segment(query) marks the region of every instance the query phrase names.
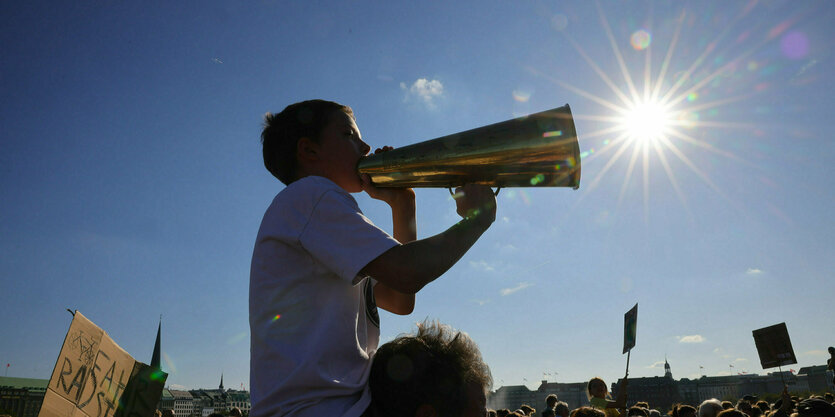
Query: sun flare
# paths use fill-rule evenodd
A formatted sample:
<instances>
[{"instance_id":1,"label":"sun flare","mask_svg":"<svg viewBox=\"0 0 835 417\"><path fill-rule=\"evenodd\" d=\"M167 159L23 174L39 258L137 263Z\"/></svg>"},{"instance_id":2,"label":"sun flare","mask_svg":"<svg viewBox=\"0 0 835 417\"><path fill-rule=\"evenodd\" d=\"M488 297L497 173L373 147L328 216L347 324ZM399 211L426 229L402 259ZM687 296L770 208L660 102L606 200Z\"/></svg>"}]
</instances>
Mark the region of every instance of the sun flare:
<instances>
[{"instance_id":1,"label":"sun flare","mask_svg":"<svg viewBox=\"0 0 835 417\"><path fill-rule=\"evenodd\" d=\"M649 101L636 103L624 112L622 119L619 123L620 127L626 134L628 139L637 142L655 142L666 137L669 133L669 129L673 126L673 113L670 107L658 102Z\"/></svg>"}]
</instances>

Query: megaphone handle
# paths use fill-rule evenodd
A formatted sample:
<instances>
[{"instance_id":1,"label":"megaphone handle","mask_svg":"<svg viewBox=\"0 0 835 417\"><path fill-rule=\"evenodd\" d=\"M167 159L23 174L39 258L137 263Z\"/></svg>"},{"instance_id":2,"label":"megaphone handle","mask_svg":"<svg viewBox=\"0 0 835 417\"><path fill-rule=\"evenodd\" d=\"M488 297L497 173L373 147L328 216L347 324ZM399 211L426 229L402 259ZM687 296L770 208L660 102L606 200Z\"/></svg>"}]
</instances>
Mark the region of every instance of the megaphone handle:
<instances>
[{"instance_id":1,"label":"megaphone handle","mask_svg":"<svg viewBox=\"0 0 835 417\"><path fill-rule=\"evenodd\" d=\"M494 196L498 196L499 193L501 189L501 187L498 187L494 193ZM454 193L451 187L449 187L448 190L450 194L450 195L454 197L455 194Z\"/></svg>"}]
</instances>

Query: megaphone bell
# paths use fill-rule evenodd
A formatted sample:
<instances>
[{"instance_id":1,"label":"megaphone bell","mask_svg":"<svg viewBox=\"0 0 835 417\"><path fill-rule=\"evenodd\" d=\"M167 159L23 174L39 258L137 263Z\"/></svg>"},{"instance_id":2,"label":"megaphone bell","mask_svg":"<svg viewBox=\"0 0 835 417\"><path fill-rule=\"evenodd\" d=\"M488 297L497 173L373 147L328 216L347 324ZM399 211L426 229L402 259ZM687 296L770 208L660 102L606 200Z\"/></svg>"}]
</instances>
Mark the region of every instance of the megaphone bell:
<instances>
[{"instance_id":1,"label":"megaphone bell","mask_svg":"<svg viewBox=\"0 0 835 417\"><path fill-rule=\"evenodd\" d=\"M470 183L474 183L498 187L566 187L579 188L580 174L580 152L570 107L565 106L438 138L367 156L358 162L358 172L368 174L377 187L439 187L450 188Z\"/></svg>"}]
</instances>

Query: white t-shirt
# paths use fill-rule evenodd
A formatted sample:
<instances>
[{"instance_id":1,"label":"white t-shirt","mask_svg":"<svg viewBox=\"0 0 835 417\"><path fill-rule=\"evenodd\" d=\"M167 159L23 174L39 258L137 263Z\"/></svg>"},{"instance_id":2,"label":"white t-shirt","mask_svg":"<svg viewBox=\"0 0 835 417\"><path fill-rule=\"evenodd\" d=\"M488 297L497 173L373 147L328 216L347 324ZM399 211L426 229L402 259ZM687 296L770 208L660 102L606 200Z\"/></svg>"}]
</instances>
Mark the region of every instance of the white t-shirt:
<instances>
[{"instance_id":1,"label":"white t-shirt","mask_svg":"<svg viewBox=\"0 0 835 417\"><path fill-rule=\"evenodd\" d=\"M354 198L335 183L323 177L309 176L293 182L277 195L265 213L257 238L252 259L250 280L251 378L251 416L338 417L359 417L371 403L367 384L371 357L377 348L379 339L379 319L373 297L373 279L358 276L359 271L378 256L400 243L369 221L361 212Z\"/></svg>"}]
</instances>

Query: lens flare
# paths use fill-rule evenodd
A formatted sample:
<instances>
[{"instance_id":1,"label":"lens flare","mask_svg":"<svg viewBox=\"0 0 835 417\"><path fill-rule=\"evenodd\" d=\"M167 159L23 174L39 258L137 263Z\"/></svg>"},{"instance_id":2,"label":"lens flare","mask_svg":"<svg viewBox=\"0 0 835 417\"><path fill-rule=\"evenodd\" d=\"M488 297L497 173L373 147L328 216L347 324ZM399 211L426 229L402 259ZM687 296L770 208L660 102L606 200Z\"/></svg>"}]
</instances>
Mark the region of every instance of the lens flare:
<instances>
[{"instance_id":1,"label":"lens flare","mask_svg":"<svg viewBox=\"0 0 835 417\"><path fill-rule=\"evenodd\" d=\"M515 101L523 103L528 102L532 94L528 91L520 89L515 89L512 94Z\"/></svg>"},{"instance_id":2,"label":"lens flare","mask_svg":"<svg viewBox=\"0 0 835 417\"><path fill-rule=\"evenodd\" d=\"M173 361L166 352L162 352L162 357L170 374L175 374L177 373L177 369Z\"/></svg>"},{"instance_id":3,"label":"lens flare","mask_svg":"<svg viewBox=\"0 0 835 417\"><path fill-rule=\"evenodd\" d=\"M632 46L635 50L643 50L649 47L651 43L651 35L646 29L641 29L636 31L631 35L630 42Z\"/></svg>"},{"instance_id":4,"label":"lens flare","mask_svg":"<svg viewBox=\"0 0 835 417\"><path fill-rule=\"evenodd\" d=\"M809 53L809 41L805 34L797 31L792 31L783 36L780 42L780 47L783 54L790 59L802 59Z\"/></svg>"},{"instance_id":5,"label":"lens flare","mask_svg":"<svg viewBox=\"0 0 835 417\"><path fill-rule=\"evenodd\" d=\"M271 320L272 323L273 321L273 323L277 321L281 318L281 315L280 314L276 314Z\"/></svg>"}]
</instances>

